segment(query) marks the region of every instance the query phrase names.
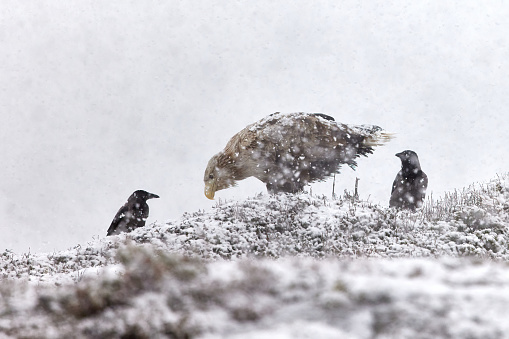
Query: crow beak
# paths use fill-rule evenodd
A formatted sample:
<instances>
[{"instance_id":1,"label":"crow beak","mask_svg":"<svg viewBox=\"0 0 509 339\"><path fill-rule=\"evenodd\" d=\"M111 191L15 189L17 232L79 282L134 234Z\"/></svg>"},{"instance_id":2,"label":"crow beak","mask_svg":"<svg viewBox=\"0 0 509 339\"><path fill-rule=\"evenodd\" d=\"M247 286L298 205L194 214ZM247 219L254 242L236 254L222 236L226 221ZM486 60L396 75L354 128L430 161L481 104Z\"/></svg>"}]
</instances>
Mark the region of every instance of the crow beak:
<instances>
[{"instance_id":1,"label":"crow beak","mask_svg":"<svg viewBox=\"0 0 509 339\"><path fill-rule=\"evenodd\" d=\"M155 194L149 193L147 200L148 199L157 198L161 198L159 196Z\"/></svg>"},{"instance_id":2,"label":"crow beak","mask_svg":"<svg viewBox=\"0 0 509 339\"><path fill-rule=\"evenodd\" d=\"M401 159L403 155L403 152L402 152L395 154L395 156Z\"/></svg>"}]
</instances>

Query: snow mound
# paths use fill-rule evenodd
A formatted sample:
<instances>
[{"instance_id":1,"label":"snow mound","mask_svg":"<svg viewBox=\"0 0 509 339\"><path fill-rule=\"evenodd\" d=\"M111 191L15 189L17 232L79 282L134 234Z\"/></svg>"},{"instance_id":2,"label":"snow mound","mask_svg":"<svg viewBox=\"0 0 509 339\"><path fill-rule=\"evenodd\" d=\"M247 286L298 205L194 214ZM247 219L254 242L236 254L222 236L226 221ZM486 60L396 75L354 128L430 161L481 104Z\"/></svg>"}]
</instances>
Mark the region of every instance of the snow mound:
<instances>
[{"instance_id":1,"label":"snow mound","mask_svg":"<svg viewBox=\"0 0 509 339\"><path fill-rule=\"evenodd\" d=\"M149 246L125 246L117 253L123 273L119 275L102 275L96 278L85 278L78 284L65 285L59 288L33 285L2 287L3 314L0 331L22 337L68 338L73 337L101 338L116 337L219 338L376 338L499 338L509 331L506 308L509 301L509 271L506 264L461 258L423 259L339 259L288 258L273 260L267 258L256 260L246 258L235 261L193 259L167 253Z\"/></svg>"},{"instance_id":2,"label":"snow mound","mask_svg":"<svg viewBox=\"0 0 509 339\"><path fill-rule=\"evenodd\" d=\"M487 183L474 185L461 191L452 192L439 201L428 201L423 209L415 213L396 211L358 200L350 195L335 199L306 195L261 195L241 201L219 201L213 210L185 214L179 219L138 229L131 233L98 239L62 252L17 254L7 250L0 255L0 308L1 312L0 333L6 337L84 338L151 337L186 338L374 338L503 338L509 330L507 305L509 301L508 239L509 211L509 175L502 175Z\"/></svg>"},{"instance_id":3,"label":"snow mound","mask_svg":"<svg viewBox=\"0 0 509 339\"><path fill-rule=\"evenodd\" d=\"M219 202L214 210L186 214L180 219L164 225L154 225L134 232L127 236L138 243L150 243L167 251L210 259L226 259L248 257L264 257L277 258L287 256L307 256L317 258L328 257L404 257L475 256L494 259L505 260L509 257L509 182L504 175L479 188L472 187L438 202L428 202L426 208L416 213L401 212L365 202L360 202L351 197L330 200L326 198L307 195L281 195L268 196L262 195L242 201ZM455 201L452 207L451 197L462 197L463 201Z\"/></svg>"}]
</instances>

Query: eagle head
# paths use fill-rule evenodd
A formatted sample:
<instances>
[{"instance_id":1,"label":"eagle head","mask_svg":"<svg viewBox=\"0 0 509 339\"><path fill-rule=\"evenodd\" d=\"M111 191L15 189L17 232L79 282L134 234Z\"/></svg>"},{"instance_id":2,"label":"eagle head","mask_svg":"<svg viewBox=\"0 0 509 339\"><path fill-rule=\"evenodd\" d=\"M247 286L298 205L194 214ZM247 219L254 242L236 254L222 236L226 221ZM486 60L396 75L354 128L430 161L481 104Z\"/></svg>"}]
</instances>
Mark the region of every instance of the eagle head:
<instances>
[{"instance_id":1,"label":"eagle head","mask_svg":"<svg viewBox=\"0 0 509 339\"><path fill-rule=\"evenodd\" d=\"M225 156L224 153L218 153L212 157L209 161L204 174L204 179L205 187L204 191L206 198L213 199L216 191L228 188L236 185L235 165L234 161Z\"/></svg>"}]
</instances>

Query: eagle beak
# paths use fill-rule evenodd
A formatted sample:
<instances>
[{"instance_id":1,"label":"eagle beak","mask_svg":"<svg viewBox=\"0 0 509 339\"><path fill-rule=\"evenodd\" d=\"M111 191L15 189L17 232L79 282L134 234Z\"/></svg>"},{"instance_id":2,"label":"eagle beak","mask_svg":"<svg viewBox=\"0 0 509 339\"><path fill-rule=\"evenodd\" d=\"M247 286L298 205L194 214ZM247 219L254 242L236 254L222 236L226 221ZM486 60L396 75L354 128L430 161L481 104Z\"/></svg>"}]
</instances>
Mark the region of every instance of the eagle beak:
<instances>
[{"instance_id":1,"label":"eagle beak","mask_svg":"<svg viewBox=\"0 0 509 339\"><path fill-rule=\"evenodd\" d=\"M214 189L213 185L209 184L205 184L205 188L204 192L206 197L211 200L215 199L214 198L215 193L215 189Z\"/></svg>"}]
</instances>

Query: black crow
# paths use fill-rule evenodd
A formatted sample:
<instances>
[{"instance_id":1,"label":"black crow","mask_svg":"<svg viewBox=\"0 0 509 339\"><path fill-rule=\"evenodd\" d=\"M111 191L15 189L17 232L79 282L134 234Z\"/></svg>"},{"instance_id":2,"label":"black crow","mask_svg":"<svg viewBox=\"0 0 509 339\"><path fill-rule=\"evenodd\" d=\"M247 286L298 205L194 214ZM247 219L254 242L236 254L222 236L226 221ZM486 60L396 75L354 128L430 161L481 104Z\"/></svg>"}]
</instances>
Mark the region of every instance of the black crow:
<instances>
[{"instance_id":1,"label":"black crow","mask_svg":"<svg viewBox=\"0 0 509 339\"><path fill-rule=\"evenodd\" d=\"M395 155L401 159L402 167L396 177L392 186L392 191L389 206L404 209L409 209L415 211L415 209L421 207L423 204L428 183L428 179L426 174L421 169L417 154L414 151L406 150Z\"/></svg>"},{"instance_id":2,"label":"black crow","mask_svg":"<svg viewBox=\"0 0 509 339\"><path fill-rule=\"evenodd\" d=\"M121 207L115 216L107 232L107 236L119 234L122 232L130 232L135 229L144 226L149 214L149 207L146 201L153 198L159 198L159 196L155 194L149 193L143 190L137 190L129 197L127 202Z\"/></svg>"}]
</instances>

